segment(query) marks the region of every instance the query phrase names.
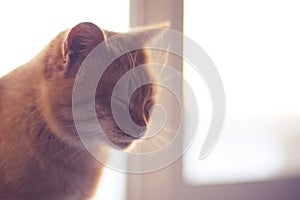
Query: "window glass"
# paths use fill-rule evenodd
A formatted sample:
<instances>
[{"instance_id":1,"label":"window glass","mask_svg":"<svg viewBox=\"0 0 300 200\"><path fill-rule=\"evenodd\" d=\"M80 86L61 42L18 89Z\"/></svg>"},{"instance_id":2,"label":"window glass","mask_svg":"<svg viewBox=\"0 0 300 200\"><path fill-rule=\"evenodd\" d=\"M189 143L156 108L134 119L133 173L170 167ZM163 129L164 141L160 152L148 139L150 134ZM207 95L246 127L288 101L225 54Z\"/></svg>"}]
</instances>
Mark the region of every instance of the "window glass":
<instances>
[{"instance_id":1,"label":"window glass","mask_svg":"<svg viewBox=\"0 0 300 200\"><path fill-rule=\"evenodd\" d=\"M290 0L260 0L246 1L230 0L226 1L216 0L205 1L201 0L190 0L184 2L184 32L204 49L216 65L224 85L226 97L226 119L221 139L212 153L204 160L198 160L201 145L208 129L211 118L211 104L208 92L201 76L197 76L186 62L183 70L185 75L195 89L198 100L200 119L198 136L191 148L184 156L183 171L184 178L188 183L197 184L217 184L256 181L299 176L300 172L300 88L300 62L299 58L300 52L300 11L300 2ZM188 130L188 118L187 116L185 130ZM193 105L186 105L189 110Z\"/></svg>"}]
</instances>

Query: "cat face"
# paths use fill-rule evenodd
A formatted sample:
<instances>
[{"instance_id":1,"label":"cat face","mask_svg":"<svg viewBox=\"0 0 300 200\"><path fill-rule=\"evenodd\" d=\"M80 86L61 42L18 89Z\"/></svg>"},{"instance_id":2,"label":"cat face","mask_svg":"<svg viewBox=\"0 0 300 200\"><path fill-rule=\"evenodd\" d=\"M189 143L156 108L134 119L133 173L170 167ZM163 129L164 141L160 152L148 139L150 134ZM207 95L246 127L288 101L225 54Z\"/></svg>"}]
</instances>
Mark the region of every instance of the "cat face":
<instances>
[{"instance_id":1,"label":"cat face","mask_svg":"<svg viewBox=\"0 0 300 200\"><path fill-rule=\"evenodd\" d=\"M130 145L132 141L141 138L146 130L146 128L149 122L151 107L154 103L155 85L149 84L144 85L135 90L130 99L128 105L124 100L120 108L120 112L124 112L124 109L128 109L130 115L134 123L143 128L137 130L133 130L129 133L125 133L117 124L113 116L111 107L112 95L113 90L115 87L118 80L127 72L133 68L147 63L147 57L143 50L137 50L128 53L120 57L111 64L104 73L99 82L96 94L96 110L99 122L106 135L114 145L120 148L124 148ZM139 73L133 73L130 78L138 80L149 80L151 75L148 71L142 71Z\"/></svg>"},{"instance_id":2,"label":"cat face","mask_svg":"<svg viewBox=\"0 0 300 200\"><path fill-rule=\"evenodd\" d=\"M72 91L77 72L84 59L97 45L111 37L117 33L102 30L92 23L82 23L69 30L71 31L61 33L58 37L51 42L46 52L45 67L44 74L45 78L41 92L41 100L44 105L43 112L47 122L50 127L57 136L63 140L73 145L78 143L79 138L74 123L72 112ZM151 107L154 103L155 85L151 84L144 85L135 90L128 103L124 103L123 107L128 110L133 122L139 126L143 127L143 131L139 130L132 130L132 133L126 133L119 127L114 119L112 112L111 105L113 89L120 78L128 71L140 65L147 64L148 58L144 50L140 49L125 54L119 57L107 67L100 79L95 96L95 108L98 120L103 130L106 137L117 147L123 149L129 146L133 141L142 137L149 121ZM147 69L144 69L139 73L132 74L131 80L143 81L150 80L151 74ZM114 48L121 48L126 44L126 40L112 46L108 46L113 52ZM132 42L132 39L127 41Z\"/></svg>"}]
</instances>

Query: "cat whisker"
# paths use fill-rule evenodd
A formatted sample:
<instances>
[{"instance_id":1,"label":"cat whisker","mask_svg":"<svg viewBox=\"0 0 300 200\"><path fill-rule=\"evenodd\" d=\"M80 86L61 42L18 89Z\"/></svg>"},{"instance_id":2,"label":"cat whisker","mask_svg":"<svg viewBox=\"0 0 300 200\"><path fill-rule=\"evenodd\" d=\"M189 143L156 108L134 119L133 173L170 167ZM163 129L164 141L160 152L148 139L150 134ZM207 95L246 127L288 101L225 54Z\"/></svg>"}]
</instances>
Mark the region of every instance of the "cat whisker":
<instances>
[{"instance_id":1,"label":"cat whisker","mask_svg":"<svg viewBox=\"0 0 300 200\"><path fill-rule=\"evenodd\" d=\"M77 157L75 156L81 153L82 152L87 152L84 150L79 150L77 151L71 155L67 158L66 159L64 162L65 164L69 164L73 162L72 159L75 160L80 156ZM75 158L75 159L72 158L76 157ZM70 161L72 162L69 162Z\"/></svg>"},{"instance_id":2,"label":"cat whisker","mask_svg":"<svg viewBox=\"0 0 300 200\"><path fill-rule=\"evenodd\" d=\"M121 58L119 59L121 63L124 68L127 68L127 64L126 63L123 59L124 58Z\"/></svg>"},{"instance_id":3,"label":"cat whisker","mask_svg":"<svg viewBox=\"0 0 300 200\"><path fill-rule=\"evenodd\" d=\"M53 139L42 142L36 144L36 146L44 145L52 142L60 142L63 140L59 138L55 138L57 139Z\"/></svg>"},{"instance_id":4,"label":"cat whisker","mask_svg":"<svg viewBox=\"0 0 300 200\"><path fill-rule=\"evenodd\" d=\"M132 64L134 64L132 54L130 51L127 55L129 62L129 64L131 67L135 65Z\"/></svg>"},{"instance_id":5,"label":"cat whisker","mask_svg":"<svg viewBox=\"0 0 300 200\"><path fill-rule=\"evenodd\" d=\"M44 142L39 143L35 144L38 146L43 145L45 145L52 142L60 142L64 140L70 139L71 137L71 139L77 137L75 136L65 136L62 138L58 138L50 140L48 140ZM106 137L103 135L101 135L97 133L95 134L81 135L80 138L93 137L91 136Z\"/></svg>"},{"instance_id":6,"label":"cat whisker","mask_svg":"<svg viewBox=\"0 0 300 200\"><path fill-rule=\"evenodd\" d=\"M141 138L140 140L135 142L135 144L129 151L129 152L146 153L159 150L160 149L171 143L173 139L175 136L175 132L174 130L169 128L165 128L163 132L152 137Z\"/></svg>"},{"instance_id":7,"label":"cat whisker","mask_svg":"<svg viewBox=\"0 0 300 200\"><path fill-rule=\"evenodd\" d=\"M168 46L168 49L164 50L160 50L164 52L159 55L161 55L159 61L159 63L162 63L164 67L165 66L166 66L168 62L169 48Z\"/></svg>"},{"instance_id":8,"label":"cat whisker","mask_svg":"<svg viewBox=\"0 0 300 200\"><path fill-rule=\"evenodd\" d=\"M160 54L161 55L158 60L158 63L161 64L162 64L162 68L161 69L158 73L158 77L162 77L160 76L165 77L161 75L163 74L163 73L166 66L167 66L168 60L169 50L165 50L167 51L163 51L165 52Z\"/></svg>"},{"instance_id":9,"label":"cat whisker","mask_svg":"<svg viewBox=\"0 0 300 200\"><path fill-rule=\"evenodd\" d=\"M132 67L134 67L136 63L137 55L138 51L137 50L135 51L134 52L134 55L132 55L133 53L131 52L130 52L127 54L129 59L130 65Z\"/></svg>"},{"instance_id":10,"label":"cat whisker","mask_svg":"<svg viewBox=\"0 0 300 200\"><path fill-rule=\"evenodd\" d=\"M46 167L48 164L58 156L63 153L67 150L71 149L72 148L71 144L70 146L68 146L55 153L51 158L47 160L42 164L42 168Z\"/></svg>"},{"instance_id":11,"label":"cat whisker","mask_svg":"<svg viewBox=\"0 0 300 200\"><path fill-rule=\"evenodd\" d=\"M78 161L85 156L89 154L90 153L86 151L82 151L78 153L80 153L82 152L82 154L77 157L70 162L65 164L70 164L68 165L73 164L77 161Z\"/></svg>"}]
</instances>

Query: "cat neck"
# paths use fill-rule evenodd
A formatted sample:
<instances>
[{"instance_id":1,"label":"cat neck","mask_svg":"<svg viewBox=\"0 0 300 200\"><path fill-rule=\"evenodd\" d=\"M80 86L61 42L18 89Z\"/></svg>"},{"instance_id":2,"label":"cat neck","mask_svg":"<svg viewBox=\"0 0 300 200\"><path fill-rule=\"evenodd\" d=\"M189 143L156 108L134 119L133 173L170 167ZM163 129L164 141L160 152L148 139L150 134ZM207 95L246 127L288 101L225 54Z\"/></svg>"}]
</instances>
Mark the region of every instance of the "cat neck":
<instances>
[{"instance_id":1,"label":"cat neck","mask_svg":"<svg viewBox=\"0 0 300 200\"><path fill-rule=\"evenodd\" d=\"M63 165L70 161L67 159L77 153L85 153L85 149L78 146L74 146L67 144L55 135L46 122L42 113L42 107L39 102L41 78L43 72L40 67L36 66L36 58L30 62L22 66L0 79L0 93L1 97L0 104L0 117L2 125L0 128L0 132L4 135L6 140L10 140L11 144L15 144L14 151L22 151L19 153L26 151L33 157L40 157L39 161L50 160L55 163L60 163Z\"/></svg>"}]
</instances>

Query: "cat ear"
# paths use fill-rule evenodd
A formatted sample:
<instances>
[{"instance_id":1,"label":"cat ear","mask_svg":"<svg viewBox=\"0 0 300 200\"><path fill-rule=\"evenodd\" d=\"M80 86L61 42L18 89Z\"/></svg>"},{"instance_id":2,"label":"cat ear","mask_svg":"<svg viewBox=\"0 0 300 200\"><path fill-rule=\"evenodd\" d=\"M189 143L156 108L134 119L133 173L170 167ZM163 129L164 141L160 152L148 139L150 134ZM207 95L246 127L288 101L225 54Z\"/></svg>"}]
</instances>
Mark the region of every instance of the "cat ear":
<instances>
[{"instance_id":1,"label":"cat ear","mask_svg":"<svg viewBox=\"0 0 300 200\"><path fill-rule=\"evenodd\" d=\"M63 55L64 59L67 63L66 70L66 76L75 76L81 64L88 54L99 44L105 40L105 36L103 32L99 27L92 23L86 22L77 25L70 30L67 35L63 44Z\"/></svg>"}]
</instances>

